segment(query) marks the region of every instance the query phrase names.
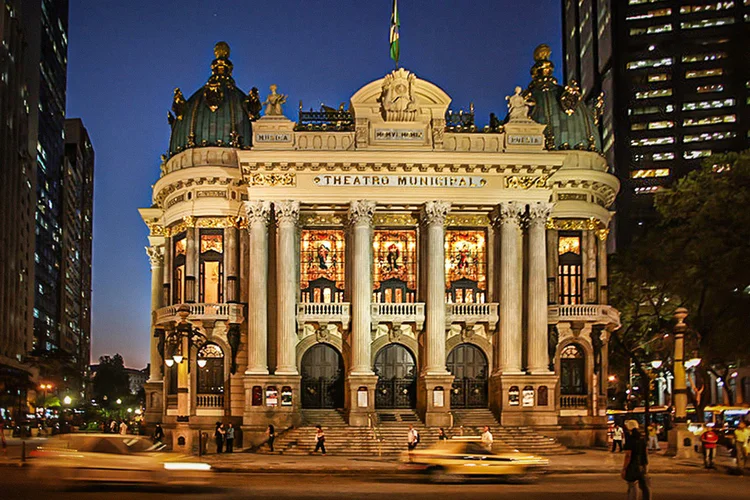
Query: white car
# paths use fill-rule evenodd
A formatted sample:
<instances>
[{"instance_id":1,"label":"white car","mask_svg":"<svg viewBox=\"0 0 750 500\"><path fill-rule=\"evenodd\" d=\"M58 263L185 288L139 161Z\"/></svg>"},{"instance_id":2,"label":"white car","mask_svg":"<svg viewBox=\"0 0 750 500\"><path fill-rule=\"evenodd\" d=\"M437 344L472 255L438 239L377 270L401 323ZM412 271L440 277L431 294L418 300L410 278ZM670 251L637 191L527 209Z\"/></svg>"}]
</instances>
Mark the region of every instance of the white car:
<instances>
[{"instance_id":1,"label":"white car","mask_svg":"<svg viewBox=\"0 0 750 500\"><path fill-rule=\"evenodd\" d=\"M155 445L147 438L140 436L105 434L65 434L50 439L31 454L32 474L39 480L51 481L56 485L65 487L81 483L138 484L170 485L201 484L207 483L211 468L210 464L194 461L191 457L165 451L165 445L159 444Z\"/></svg>"}]
</instances>

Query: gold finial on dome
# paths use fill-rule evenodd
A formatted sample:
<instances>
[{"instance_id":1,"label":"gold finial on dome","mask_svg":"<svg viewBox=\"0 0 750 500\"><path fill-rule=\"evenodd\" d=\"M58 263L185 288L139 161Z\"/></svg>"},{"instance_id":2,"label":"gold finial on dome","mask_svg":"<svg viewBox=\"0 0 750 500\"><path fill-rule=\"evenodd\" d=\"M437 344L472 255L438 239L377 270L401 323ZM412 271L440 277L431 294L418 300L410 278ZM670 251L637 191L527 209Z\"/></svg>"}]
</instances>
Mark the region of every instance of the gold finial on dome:
<instances>
[{"instance_id":1,"label":"gold finial on dome","mask_svg":"<svg viewBox=\"0 0 750 500\"><path fill-rule=\"evenodd\" d=\"M554 65L549 59L551 52L550 47L546 44L540 44L534 51L533 55L535 63L531 69L531 74L533 80L531 86L537 87L543 90L547 90L552 88L558 84L553 75L554 71Z\"/></svg>"},{"instance_id":2,"label":"gold finial on dome","mask_svg":"<svg viewBox=\"0 0 750 500\"><path fill-rule=\"evenodd\" d=\"M227 43L223 41L219 41L214 48L214 54L217 59L227 59L230 54L230 48Z\"/></svg>"},{"instance_id":3,"label":"gold finial on dome","mask_svg":"<svg viewBox=\"0 0 750 500\"><path fill-rule=\"evenodd\" d=\"M549 60L551 53L551 48L546 44L539 44L534 51L533 57L536 62L539 62Z\"/></svg>"}]
</instances>

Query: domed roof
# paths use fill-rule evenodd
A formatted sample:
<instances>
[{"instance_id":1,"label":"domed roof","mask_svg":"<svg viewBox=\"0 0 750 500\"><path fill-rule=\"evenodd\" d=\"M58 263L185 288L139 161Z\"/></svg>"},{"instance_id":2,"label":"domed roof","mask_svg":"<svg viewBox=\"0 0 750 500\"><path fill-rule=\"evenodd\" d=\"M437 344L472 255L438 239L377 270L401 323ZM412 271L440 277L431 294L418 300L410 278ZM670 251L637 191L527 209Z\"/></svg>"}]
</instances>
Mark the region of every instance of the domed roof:
<instances>
[{"instance_id":1,"label":"domed roof","mask_svg":"<svg viewBox=\"0 0 750 500\"><path fill-rule=\"evenodd\" d=\"M212 74L205 85L199 89L186 101L179 88L175 89L173 98L172 111L168 113L168 120L172 128L168 156L172 156L188 148L207 146L220 146L242 148L251 147L252 132L251 121L257 117L261 107L257 89L253 88L247 96L236 86L232 77L233 63L229 60L230 48L225 42L218 42L214 48L215 58L211 65Z\"/></svg>"},{"instance_id":2,"label":"domed roof","mask_svg":"<svg viewBox=\"0 0 750 500\"><path fill-rule=\"evenodd\" d=\"M545 132L547 149L565 150L570 149L588 150L601 152L601 140L598 124L603 102L600 97L592 108L583 101L580 88L574 80L563 88L553 76L554 66L549 59L551 52L549 46L542 44L534 52L535 63L531 70L532 81L524 93L532 98L535 103L529 116L536 122L547 125Z\"/></svg>"}]
</instances>

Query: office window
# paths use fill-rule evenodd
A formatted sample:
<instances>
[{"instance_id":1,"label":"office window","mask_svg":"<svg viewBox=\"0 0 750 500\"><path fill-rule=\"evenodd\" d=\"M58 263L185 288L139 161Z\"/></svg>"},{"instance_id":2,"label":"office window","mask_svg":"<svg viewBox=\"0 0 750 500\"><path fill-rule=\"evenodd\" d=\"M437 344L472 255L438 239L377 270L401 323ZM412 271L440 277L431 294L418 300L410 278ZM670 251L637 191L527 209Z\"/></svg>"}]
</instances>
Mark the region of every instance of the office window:
<instances>
[{"instance_id":1,"label":"office window","mask_svg":"<svg viewBox=\"0 0 750 500\"><path fill-rule=\"evenodd\" d=\"M704 133L697 135L687 135L682 138L684 143L698 142L730 139L736 137L736 132L730 131L722 131L724 132Z\"/></svg>"},{"instance_id":2,"label":"office window","mask_svg":"<svg viewBox=\"0 0 750 500\"><path fill-rule=\"evenodd\" d=\"M710 11L718 11L733 8L735 3L734 1L724 1L722 2L718 2L712 3L705 5L698 5L680 6L680 14L689 14Z\"/></svg>"},{"instance_id":3,"label":"office window","mask_svg":"<svg viewBox=\"0 0 750 500\"><path fill-rule=\"evenodd\" d=\"M670 169L663 168L661 169L643 169L631 171L631 178L637 179L642 178L653 178L668 177L670 173Z\"/></svg>"},{"instance_id":4,"label":"office window","mask_svg":"<svg viewBox=\"0 0 750 500\"><path fill-rule=\"evenodd\" d=\"M715 109L734 106L736 103L735 99L731 98L727 98L729 99L708 101L692 102L683 103L682 110L685 111L698 110Z\"/></svg>"},{"instance_id":5,"label":"office window","mask_svg":"<svg viewBox=\"0 0 750 500\"><path fill-rule=\"evenodd\" d=\"M673 160L675 156L673 152L664 152L660 153L653 153L652 158L653 161L662 161Z\"/></svg>"},{"instance_id":6,"label":"office window","mask_svg":"<svg viewBox=\"0 0 750 500\"><path fill-rule=\"evenodd\" d=\"M636 92L634 97L637 99L645 99L665 97L671 96L673 92L671 88L661 89Z\"/></svg>"},{"instance_id":7,"label":"office window","mask_svg":"<svg viewBox=\"0 0 750 500\"><path fill-rule=\"evenodd\" d=\"M689 54L681 57L681 61L684 63L690 63L710 61L723 59L727 57L727 53L723 52L715 52L713 53Z\"/></svg>"},{"instance_id":8,"label":"office window","mask_svg":"<svg viewBox=\"0 0 750 500\"><path fill-rule=\"evenodd\" d=\"M647 80L649 83L666 81L670 80L671 77L672 76L666 73L658 73L660 74L656 74L648 75Z\"/></svg>"},{"instance_id":9,"label":"office window","mask_svg":"<svg viewBox=\"0 0 750 500\"><path fill-rule=\"evenodd\" d=\"M643 13L630 15L626 18L628 21L635 20L649 19L657 17L663 17L668 16L672 14L671 8L663 8L661 9L651 10Z\"/></svg>"},{"instance_id":10,"label":"office window","mask_svg":"<svg viewBox=\"0 0 750 500\"><path fill-rule=\"evenodd\" d=\"M673 144L675 141L674 137L654 137L652 138L632 139L630 145L634 147L653 146L658 145Z\"/></svg>"},{"instance_id":11,"label":"office window","mask_svg":"<svg viewBox=\"0 0 750 500\"><path fill-rule=\"evenodd\" d=\"M686 30L691 29L700 29L705 28L716 27L733 24L735 20L731 17L724 17L726 18L721 18L703 19L695 21L683 22L681 24L681 28Z\"/></svg>"},{"instance_id":12,"label":"office window","mask_svg":"<svg viewBox=\"0 0 750 500\"><path fill-rule=\"evenodd\" d=\"M699 93L706 93L723 92L725 87L721 84L715 84L713 85L708 85L698 86L695 90Z\"/></svg>"},{"instance_id":13,"label":"office window","mask_svg":"<svg viewBox=\"0 0 750 500\"><path fill-rule=\"evenodd\" d=\"M686 71L685 76L686 79L690 79L708 77L719 76L723 75L723 68L714 68L712 69L699 70L691 71Z\"/></svg>"},{"instance_id":14,"label":"office window","mask_svg":"<svg viewBox=\"0 0 750 500\"><path fill-rule=\"evenodd\" d=\"M674 127L674 121L657 121L655 122L649 122L633 123L631 126L631 130L635 131L640 130L654 130L672 128Z\"/></svg>"},{"instance_id":15,"label":"office window","mask_svg":"<svg viewBox=\"0 0 750 500\"><path fill-rule=\"evenodd\" d=\"M629 29L629 34L632 36L647 35L663 33L667 32L671 32L673 28L671 23L664 24L656 25L644 27L637 27Z\"/></svg>"},{"instance_id":16,"label":"office window","mask_svg":"<svg viewBox=\"0 0 750 500\"><path fill-rule=\"evenodd\" d=\"M634 70L643 68L654 67L671 66L673 63L673 59L669 57L665 58L655 59L640 60L628 62L626 66L628 70Z\"/></svg>"},{"instance_id":17,"label":"office window","mask_svg":"<svg viewBox=\"0 0 750 500\"><path fill-rule=\"evenodd\" d=\"M634 188L634 192L636 195L651 194L655 193L657 191L662 187L660 186L640 186Z\"/></svg>"},{"instance_id":18,"label":"office window","mask_svg":"<svg viewBox=\"0 0 750 500\"><path fill-rule=\"evenodd\" d=\"M699 118L686 118L683 122L683 126L698 126L713 125L725 123L736 123L736 115L732 114L730 115L725 115L711 116Z\"/></svg>"}]
</instances>

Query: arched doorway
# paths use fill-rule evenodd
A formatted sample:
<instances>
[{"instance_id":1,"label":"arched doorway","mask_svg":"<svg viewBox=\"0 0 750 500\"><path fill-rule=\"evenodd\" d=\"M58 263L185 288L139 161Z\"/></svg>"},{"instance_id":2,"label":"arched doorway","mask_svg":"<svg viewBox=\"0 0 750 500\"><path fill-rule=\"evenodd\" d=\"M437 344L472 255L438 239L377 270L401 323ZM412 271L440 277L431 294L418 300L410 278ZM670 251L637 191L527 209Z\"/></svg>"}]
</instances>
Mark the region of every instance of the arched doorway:
<instances>
[{"instance_id":1,"label":"arched doorway","mask_svg":"<svg viewBox=\"0 0 750 500\"><path fill-rule=\"evenodd\" d=\"M313 346L304 353L301 363L302 408L342 408L344 404L344 371L343 360L339 352L330 345L321 343Z\"/></svg>"},{"instance_id":2,"label":"arched doorway","mask_svg":"<svg viewBox=\"0 0 750 500\"><path fill-rule=\"evenodd\" d=\"M414 357L409 350L399 344L390 344L381 349L376 355L374 368L375 374L379 376L376 392L375 404L377 408L414 408L416 404L416 365Z\"/></svg>"},{"instance_id":3,"label":"arched doorway","mask_svg":"<svg viewBox=\"0 0 750 500\"><path fill-rule=\"evenodd\" d=\"M560 393L563 395L586 395L585 358L585 354L582 348L576 344L570 344L562 349L560 356Z\"/></svg>"},{"instance_id":4,"label":"arched doorway","mask_svg":"<svg viewBox=\"0 0 750 500\"><path fill-rule=\"evenodd\" d=\"M464 343L457 346L450 352L447 358L447 368L455 377L452 387L451 396L451 408L486 408L488 404L488 361L483 352L475 345Z\"/></svg>"}]
</instances>

